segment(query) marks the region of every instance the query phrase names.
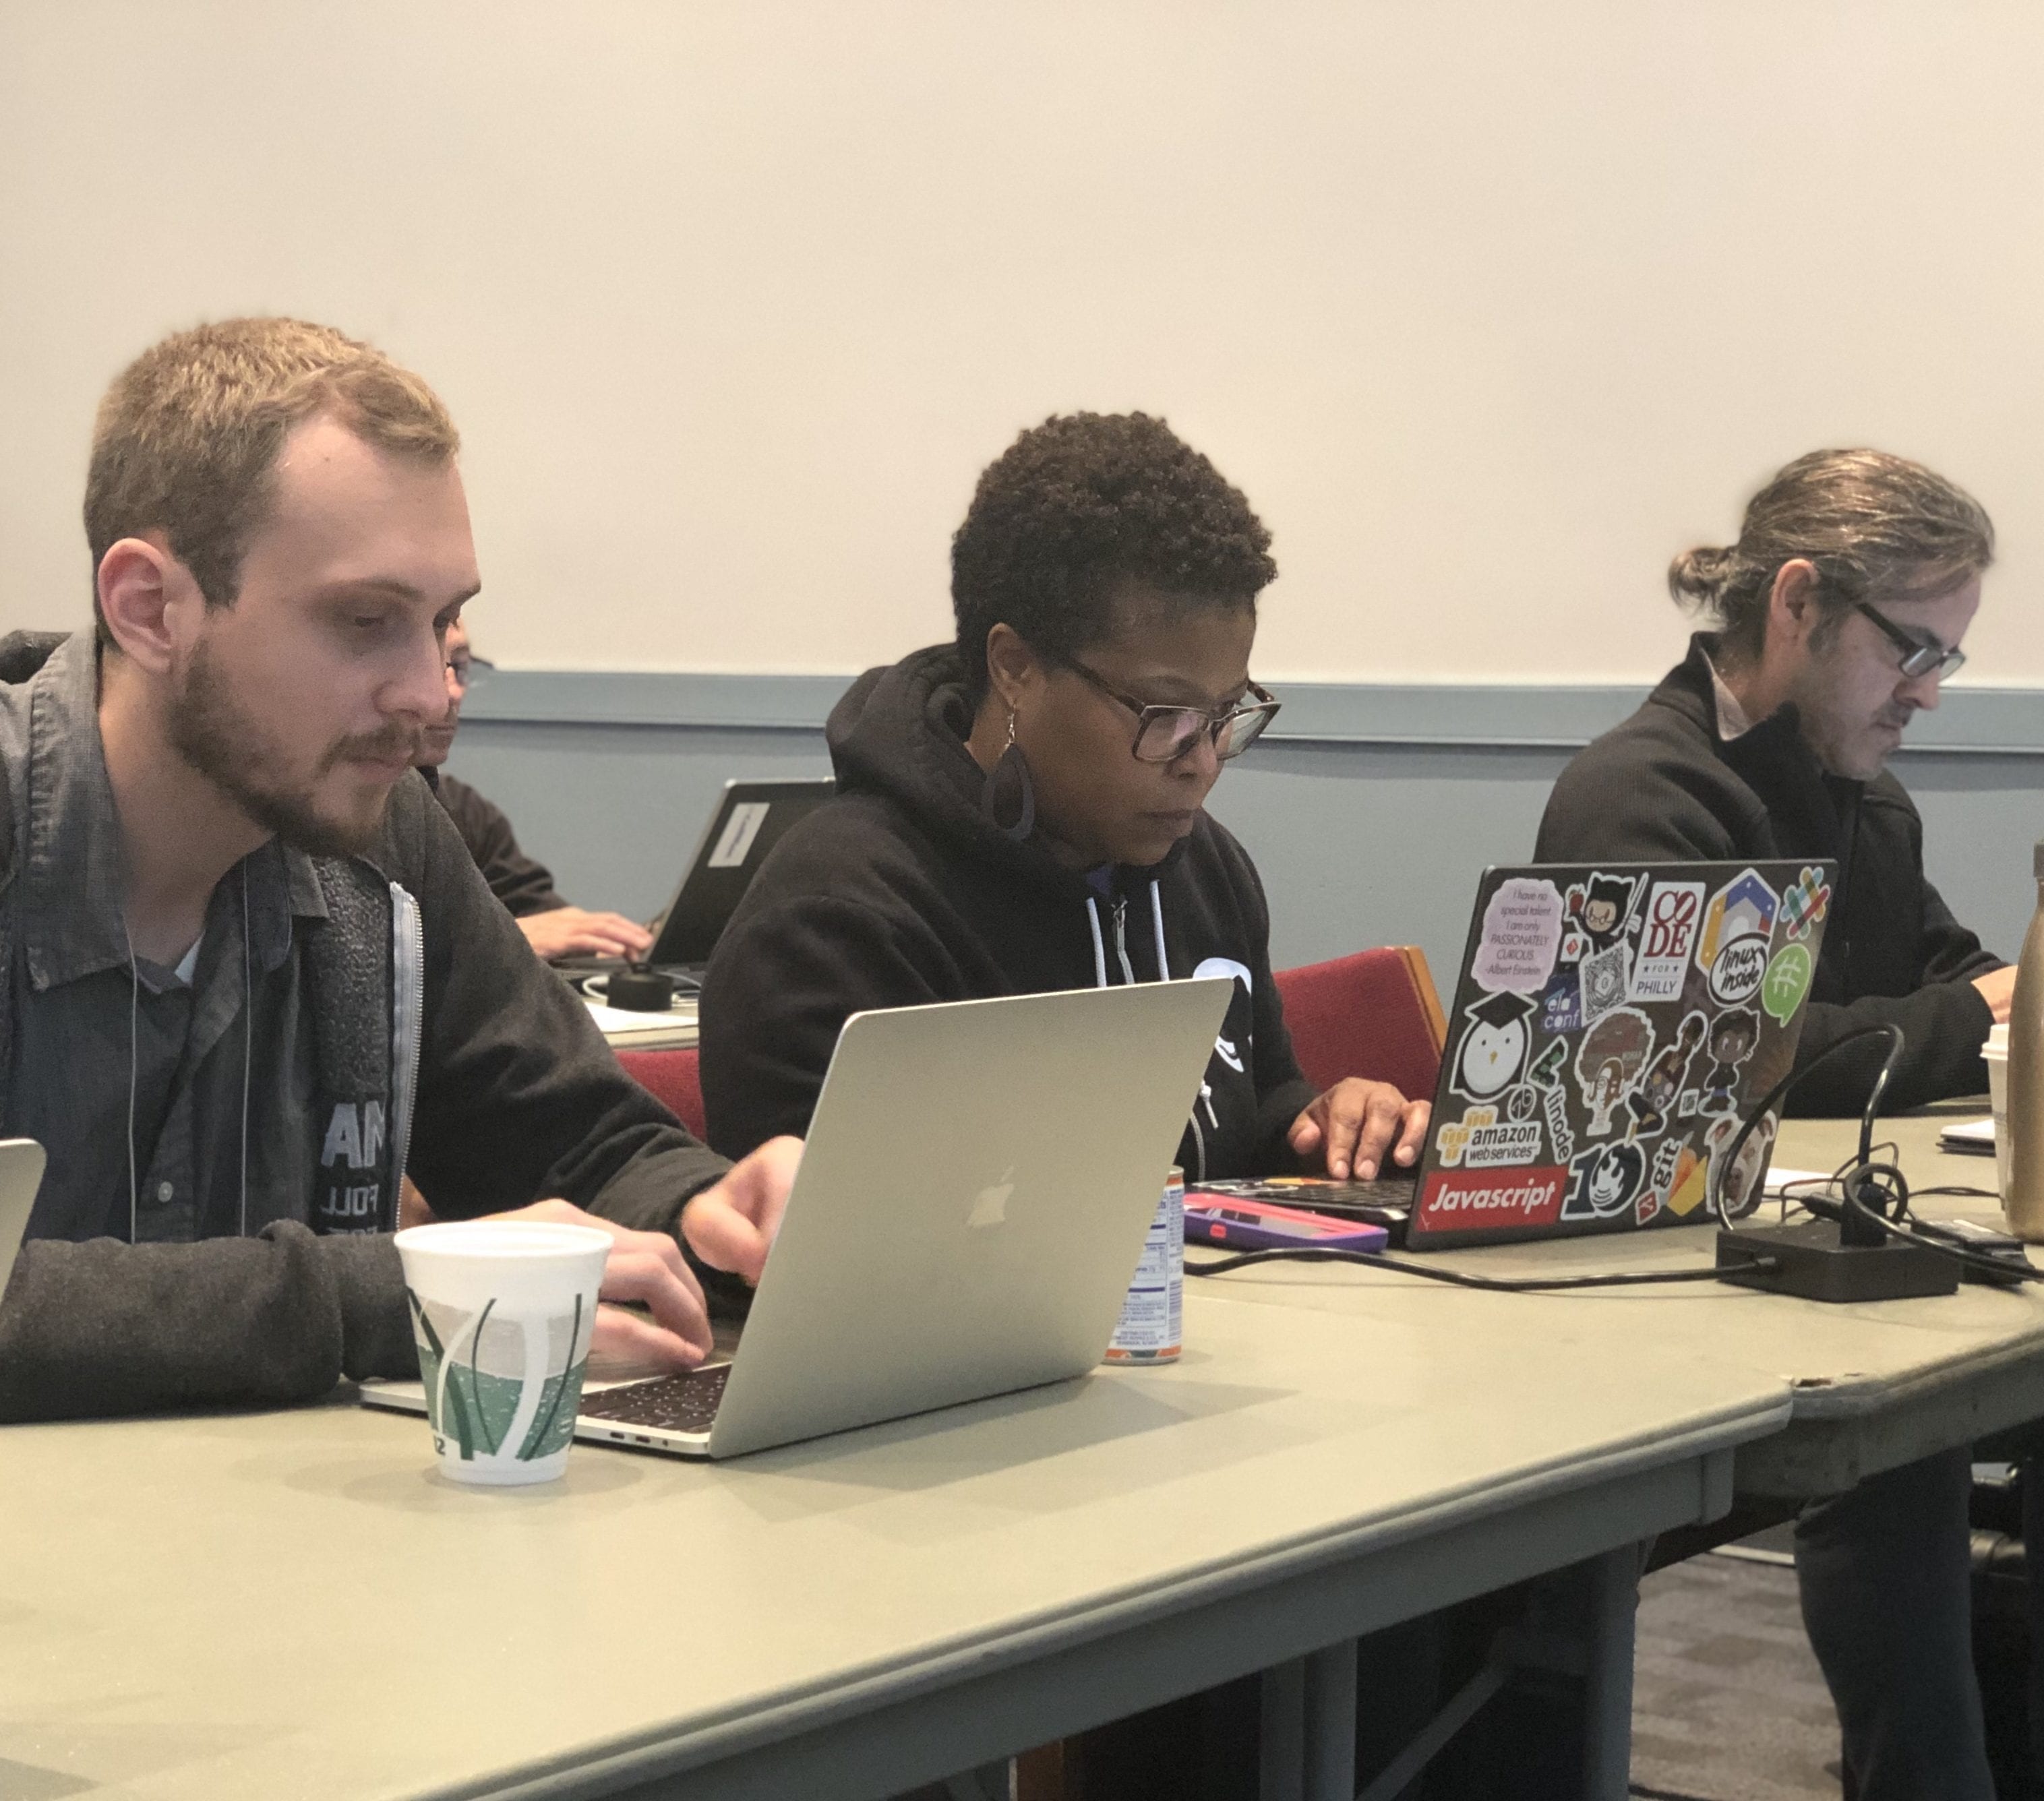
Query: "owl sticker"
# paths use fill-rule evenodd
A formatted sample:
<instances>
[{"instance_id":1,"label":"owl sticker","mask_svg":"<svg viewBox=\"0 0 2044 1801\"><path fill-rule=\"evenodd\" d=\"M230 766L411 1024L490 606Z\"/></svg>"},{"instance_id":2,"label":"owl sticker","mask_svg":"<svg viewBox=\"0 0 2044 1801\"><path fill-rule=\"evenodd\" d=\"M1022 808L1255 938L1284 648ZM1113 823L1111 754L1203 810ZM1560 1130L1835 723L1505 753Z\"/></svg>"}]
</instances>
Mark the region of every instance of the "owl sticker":
<instances>
[{"instance_id":1,"label":"owl sticker","mask_svg":"<svg viewBox=\"0 0 2044 1801\"><path fill-rule=\"evenodd\" d=\"M1505 991L1489 996L1463 1010L1471 1023L1458 1052L1450 1090L1476 1102L1493 1100L1517 1081L1526 1061L1531 1034L1530 1018L1539 1004L1535 998Z\"/></svg>"}]
</instances>

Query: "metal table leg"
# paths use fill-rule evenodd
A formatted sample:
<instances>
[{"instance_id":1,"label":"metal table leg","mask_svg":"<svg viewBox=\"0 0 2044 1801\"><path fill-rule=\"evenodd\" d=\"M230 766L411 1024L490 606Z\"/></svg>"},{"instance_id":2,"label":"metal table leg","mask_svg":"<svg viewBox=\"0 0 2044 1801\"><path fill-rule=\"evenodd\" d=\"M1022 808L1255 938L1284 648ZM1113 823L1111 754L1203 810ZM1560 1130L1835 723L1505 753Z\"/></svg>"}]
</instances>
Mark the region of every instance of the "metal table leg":
<instances>
[{"instance_id":1,"label":"metal table leg","mask_svg":"<svg viewBox=\"0 0 2044 1801\"><path fill-rule=\"evenodd\" d=\"M1261 1680L1259 1747L1259 1801L1304 1801L1308 1660L1300 1657L1266 1669Z\"/></svg>"},{"instance_id":2,"label":"metal table leg","mask_svg":"<svg viewBox=\"0 0 2044 1801\"><path fill-rule=\"evenodd\" d=\"M1644 1546L1626 1545L1592 1561L1587 1568L1589 1593L1585 1630L1587 1657L1585 1693L1585 1795L1591 1801L1625 1801L1628 1789L1636 1607Z\"/></svg>"},{"instance_id":3,"label":"metal table leg","mask_svg":"<svg viewBox=\"0 0 2044 1801\"><path fill-rule=\"evenodd\" d=\"M1310 1655L1304 1663L1304 1801L1353 1801L1356 1793L1355 1762L1358 1655L1356 1641L1349 1638Z\"/></svg>"}]
</instances>

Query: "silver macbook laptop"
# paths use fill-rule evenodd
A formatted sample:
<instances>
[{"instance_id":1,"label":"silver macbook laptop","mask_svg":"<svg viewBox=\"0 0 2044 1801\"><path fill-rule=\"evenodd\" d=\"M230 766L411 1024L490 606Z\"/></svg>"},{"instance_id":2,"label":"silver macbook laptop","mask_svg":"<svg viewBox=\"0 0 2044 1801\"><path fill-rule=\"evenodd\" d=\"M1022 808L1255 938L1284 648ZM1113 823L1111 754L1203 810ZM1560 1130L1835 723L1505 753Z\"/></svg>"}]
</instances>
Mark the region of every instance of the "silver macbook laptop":
<instances>
[{"instance_id":1,"label":"silver macbook laptop","mask_svg":"<svg viewBox=\"0 0 2044 1801\"><path fill-rule=\"evenodd\" d=\"M855 1014L842 1029L779 1233L736 1352L727 1365L633 1383L586 1385L574 1428L578 1438L684 1455L724 1457L1082 1374L1098 1363L1111 1335L1229 998L1229 979L1208 978ZM423 1413L424 1388L416 1382L364 1384L364 1404Z\"/></svg>"},{"instance_id":2,"label":"silver macbook laptop","mask_svg":"<svg viewBox=\"0 0 2044 1801\"><path fill-rule=\"evenodd\" d=\"M26 1230L47 1160L43 1147L34 1140L25 1139L0 1140L0 1294L3 1294Z\"/></svg>"}]
</instances>

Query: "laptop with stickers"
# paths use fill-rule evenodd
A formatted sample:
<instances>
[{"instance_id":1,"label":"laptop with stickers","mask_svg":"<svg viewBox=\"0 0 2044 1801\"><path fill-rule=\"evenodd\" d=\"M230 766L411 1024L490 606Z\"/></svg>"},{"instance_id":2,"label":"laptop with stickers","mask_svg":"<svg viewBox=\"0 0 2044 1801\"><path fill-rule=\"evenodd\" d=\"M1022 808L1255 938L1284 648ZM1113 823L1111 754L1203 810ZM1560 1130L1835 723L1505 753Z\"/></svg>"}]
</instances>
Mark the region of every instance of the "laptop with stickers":
<instances>
[{"instance_id":1,"label":"laptop with stickers","mask_svg":"<svg viewBox=\"0 0 2044 1801\"><path fill-rule=\"evenodd\" d=\"M1481 879L1454 997L1429 1132L1416 1170L1363 1185L1238 1185L1300 1206L1355 1215L1389 1225L1414 1250L1693 1223L1712 1217L1706 1198L1746 1110L1791 1069L1828 912L1835 865L1796 861L1541 866L1487 869ZM1759 1193L1775 1131L1771 1119L1756 1130L1726 1178L1727 1204L1737 1212Z\"/></svg>"}]
</instances>

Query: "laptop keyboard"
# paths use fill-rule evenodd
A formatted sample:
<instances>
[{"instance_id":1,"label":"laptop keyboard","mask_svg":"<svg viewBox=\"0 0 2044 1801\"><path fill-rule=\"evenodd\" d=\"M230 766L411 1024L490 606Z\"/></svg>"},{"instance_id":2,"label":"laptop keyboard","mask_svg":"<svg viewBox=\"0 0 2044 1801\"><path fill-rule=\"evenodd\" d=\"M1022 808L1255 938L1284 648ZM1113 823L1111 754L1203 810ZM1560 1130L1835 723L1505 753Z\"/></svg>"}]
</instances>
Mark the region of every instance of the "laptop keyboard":
<instances>
[{"instance_id":1,"label":"laptop keyboard","mask_svg":"<svg viewBox=\"0 0 2044 1801\"><path fill-rule=\"evenodd\" d=\"M682 1374L658 1377L582 1396L578 1415L628 1424L654 1427L680 1433L699 1434L709 1431L720 1404L731 1365L727 1363Z\"/></svg>"}]
</instances>

